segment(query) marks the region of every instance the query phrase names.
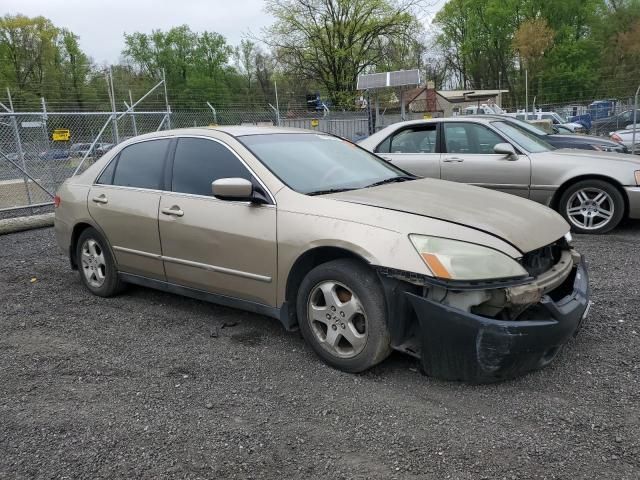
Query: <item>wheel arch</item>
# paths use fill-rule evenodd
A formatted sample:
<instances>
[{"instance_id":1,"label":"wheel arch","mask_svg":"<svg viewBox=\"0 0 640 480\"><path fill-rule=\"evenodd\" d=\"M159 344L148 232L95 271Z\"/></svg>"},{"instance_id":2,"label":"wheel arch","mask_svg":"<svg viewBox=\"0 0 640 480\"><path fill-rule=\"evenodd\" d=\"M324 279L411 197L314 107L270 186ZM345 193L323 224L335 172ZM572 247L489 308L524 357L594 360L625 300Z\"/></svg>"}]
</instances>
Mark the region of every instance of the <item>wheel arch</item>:
<instances>
[{"instance_id":1,"label":"wheel arch","mask_svg":"<svg viewBox=\"0 0 640 480\"><path fill-rule=\"evenodd\" d=\"M627 217L629 209L629 205L627 196L622 184L614 178L605 175L595 174L583 174L585 175L580 175L567 180L556 190L549 205L554 210L559 211L559 205L560 199L566 190L577 183L586 180L597 180L604 181L610 184L618 190L622 197L624 202L624 214L623 218Z\"/></svg>"},{"instance_id":2,"label":"wheel arch","mask_svg":"<svg viewBox=\"0 0 640 480\"><path fill-rule=\"evenodd\" d=\"M102 238L110 252L113 259L117 266L116 258L110 244L102 230L96 225L87 221L80 221L74 225L71 235L69 247L69 258L72 269L77 271L78 267L76 259L77 242L82 232L89 228L95 229Z\"/></svg>"},{"instance_id":3,"label":"wheel arch","mask_svg":"<svg viewBox=\"0 0 640 480\"><path fill-rule=\"evenodd\" d=\"M302 253L294 262L288 274L285 289L284 304L282 309L281 320L284 325L287 329L292 329L297 325L296 300L298 292L298 287L308 272L317 266L330 261L339 259L348 258L356 260L369 267L371 263L361 255L347 248L332 246L317 246Z\"/></svg>"}]
</instances>

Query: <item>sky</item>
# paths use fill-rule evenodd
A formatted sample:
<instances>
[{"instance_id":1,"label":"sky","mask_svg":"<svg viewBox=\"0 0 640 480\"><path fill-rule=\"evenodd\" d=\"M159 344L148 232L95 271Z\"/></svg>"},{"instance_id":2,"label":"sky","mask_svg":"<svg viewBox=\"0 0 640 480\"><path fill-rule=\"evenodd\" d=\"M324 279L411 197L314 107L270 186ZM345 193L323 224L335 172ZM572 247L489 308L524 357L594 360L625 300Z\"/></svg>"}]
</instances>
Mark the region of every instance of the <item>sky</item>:
<instances>
[{"instance_id":1,"label":"sky","mask_svg":"<svg viewBox=\"0 0 640 480\"><path fill-rule=\"evenodd\" d=\"M270 25L272 19L263 11L263 0L0 0L0 15L20 13L31 17L41 15L47 17L58 27L65 27L79 36L82 49L98 64L110 64L117 63L124 45L124 33L132 33L138 31L148 33L155 29L166 30L174 26L186 24L194 31L199 32L206 30L218 32L227 38L228 43L236 45L248 34L260 35L262 29ZM425 12L425 24L446 0L432 0L433 12Z\"/></svg>"}]
</instances>

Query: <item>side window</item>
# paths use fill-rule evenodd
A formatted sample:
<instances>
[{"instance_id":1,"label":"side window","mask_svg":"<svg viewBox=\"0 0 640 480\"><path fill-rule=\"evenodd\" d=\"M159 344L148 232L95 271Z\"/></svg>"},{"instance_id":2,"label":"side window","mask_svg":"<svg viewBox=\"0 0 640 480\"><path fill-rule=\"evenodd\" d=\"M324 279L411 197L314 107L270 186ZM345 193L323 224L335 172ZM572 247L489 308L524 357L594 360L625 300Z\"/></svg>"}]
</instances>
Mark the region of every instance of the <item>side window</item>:
<instances>
[{"instance_id":1,"label":"side window","mask_svg":"<svg viewBox=\"0 0 640 480\"><path fill-rule=\"evenodd\" d=\"M252 177L249 171L227 147L215 141L201 138L179 138L174 159L172 181L172 191L176 192L200 195L212 196L212 189L211 185L215 180L223 178L243 178L252 181Z\"/></svg>"},{"instance_id":2,"label":"side window","mask_svg":"<svg viewBox=\"0 0 640 480\"><path fill-rule=\"evenodd\" d=\"M117 162L117 158L113 158L108 165L103 171L99 178L97 179L96 184L107 185L111 185L113 181L113 177L115 169Z\"/></svg>"},{"instance_id":3,"label":"side window","mask_svg":"<svg viewBox=\"0 0 640 480\"><path fill-rule=\"evenodd\" d=\"M405 129L394 135L390 140L389 153L435 153L436 149L436 125L431 125Z\"/></svg>"},{"instance_id":4,"label":"side window","mask_svg":"<svg viewBox=\"0 0 640 480\"><path fill-rule=\"evenodd\" d=\"M121 151L115 167L115 172L113 178L113 185L142 188L151 189L162 189L163 180L164 164L170 139L161 139L142 142L128 146Z\"/></svg>"},{"instance_id":5,"label":"side window","mask_svg":"<svg viewBox=\"0 0 640 480\"><path fill-rule=\"evenodd\" d=\"M505 142L502 138L483 125L467 123L444 123L446 149L448 153L487 154L494 154L494 145Z\"/></svg>"}]
</instances>

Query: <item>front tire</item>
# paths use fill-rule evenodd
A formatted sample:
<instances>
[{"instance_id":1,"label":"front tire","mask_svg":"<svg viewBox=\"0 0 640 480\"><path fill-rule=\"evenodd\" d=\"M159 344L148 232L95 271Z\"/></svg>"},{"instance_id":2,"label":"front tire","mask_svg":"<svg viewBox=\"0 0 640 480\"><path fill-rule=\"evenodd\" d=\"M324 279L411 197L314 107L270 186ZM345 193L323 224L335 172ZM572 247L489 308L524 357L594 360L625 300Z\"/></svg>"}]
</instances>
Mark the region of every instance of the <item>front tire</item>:
<instances>
[{"instance_id":1,"label":"front tire","mask_svg":"<svg viewBox=\"0 0 640 480\"><path fill-rule=\"evenodd\" d=\"M123 284L119 278L115 262L106 241L98 231L93 228L87 228L81 233L76 246L76 260L81 280L84 285L89 291L95 295L103 297L109 297L114 295L121 291Z\"/></svg>"},{"instance_id":2,"label":"front tire","mask_svg":"<svg viewBox=\"0 0 640 480\"><path fill-rule=\"evenodd\" d=\"M391 352L384 293L377 276L370 268L355 260L349 259L340 259L321 264L309 272L300 285L297 297L297 313L300 330L306 341L324 361L335 368L352 373L360 372L368 369L384 360Z\"/></svg>"},{"instance_id":3,"label":"front tire","mask_svg":"<svg viewBox=\"0 0 640 480\"><path fill-rule=\"evenodd\" d=\"M559 211L571 226L572 230L578 233L600 234L609 232L617 226L623 218L625 206L623 196L615 186L603 180L583 180L569 187L562 195L559 202Z\"/></svg>"}]
</instances>

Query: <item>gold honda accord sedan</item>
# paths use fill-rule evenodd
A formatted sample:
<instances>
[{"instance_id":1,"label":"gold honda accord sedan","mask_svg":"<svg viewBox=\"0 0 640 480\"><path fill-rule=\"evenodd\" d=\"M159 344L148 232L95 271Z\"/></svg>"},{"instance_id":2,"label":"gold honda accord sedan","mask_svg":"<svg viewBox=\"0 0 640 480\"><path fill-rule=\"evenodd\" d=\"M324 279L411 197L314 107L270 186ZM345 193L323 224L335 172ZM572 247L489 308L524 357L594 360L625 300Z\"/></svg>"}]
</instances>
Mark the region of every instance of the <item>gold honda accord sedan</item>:
<instances>
[{"instance_id":1,"label":"gold honda accord sedan","mask_svg":"<svg viewBox=\"0 0 640 480\"><path fill-rule=\"evenodd\" d=\"M257 127L219 127L163 131L133 138L115 147L82 174L68 179L57 192L55 221L56 239L89 291L104 298L116 294L129 282L278 318L287 330L299 329L310 346L327 363L346 372L360 372L380 363L395 349L418 358L424 373L438 378L490 383L546 366L579 329L589 308L589 286L586 265L573 247L567 222L551 209L512 195L435 179L419 179L351 143L330 135L305 130Z\"/></svg>"}]
</instances>

